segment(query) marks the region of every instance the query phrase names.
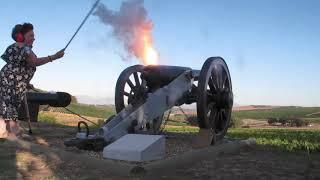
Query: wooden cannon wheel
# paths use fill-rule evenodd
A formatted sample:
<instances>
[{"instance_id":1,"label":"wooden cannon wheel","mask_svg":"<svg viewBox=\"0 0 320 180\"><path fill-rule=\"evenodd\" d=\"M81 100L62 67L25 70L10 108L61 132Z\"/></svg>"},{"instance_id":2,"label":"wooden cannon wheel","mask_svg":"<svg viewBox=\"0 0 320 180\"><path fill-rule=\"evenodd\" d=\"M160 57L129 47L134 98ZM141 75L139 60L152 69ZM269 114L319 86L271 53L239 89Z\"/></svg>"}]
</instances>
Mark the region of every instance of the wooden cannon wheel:
<instances>
[{"instance_id":1,"label":"wooden cannon wheel","mask_svg":"<svg viewBox=\"0 0 320 180\"><path fill-rule=\"evenodd\" d=\"M125 108L130 104L134 107L138 107L144 103L147 98L148 94L151 90L147 85L146 80L142 78L141 74L143 70L144 66L140 65L135 65L127 68L121 73L118 79L116 84L115 95L115 104L116 112L118 113ZM153 125L151 126L147 123L145 128L151 133L156 134L159 132L162 123L163 117L163 115L153 120Z\"/></svg>"},{"instance_id":2,"label":"wooden cannon wheel","mask_svg":"<svg viewBox=\"0 0 320 180\"><path fill-rule=\"evenodd\" d=\"M230 74L227 65L224 60L220 57L209 57L205 62L201 70L198 83L198 91L197 110L197 114L199 122L199 128L210 129L213 136L212 144L222 139L225 135L227 131L230 122L233 103L233 99L232 86Z\"/></svg>"}]
</instances>

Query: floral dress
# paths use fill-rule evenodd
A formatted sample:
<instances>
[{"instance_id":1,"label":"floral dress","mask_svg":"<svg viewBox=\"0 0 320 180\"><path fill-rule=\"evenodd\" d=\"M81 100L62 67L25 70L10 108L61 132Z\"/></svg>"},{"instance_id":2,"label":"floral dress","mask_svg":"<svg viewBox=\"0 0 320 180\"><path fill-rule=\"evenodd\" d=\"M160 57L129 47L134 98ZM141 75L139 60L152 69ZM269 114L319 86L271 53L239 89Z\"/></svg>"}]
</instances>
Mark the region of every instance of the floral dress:
<instances>
[{"instance_id":1,"label":"floral dress","mask_svg":"<svg viewBox=\"0 0 320 180\"><path fill-rule=\"evenodd\" d=\"M27 90L27 86L32 78L37 68L32 66L27 65L26 59L31 52L32 52L31 47L25 46L20 47L15 44L9 46L1 57L7 64L1 69L0 74L0 118L7 120L18 120L18 110L22 102L23 102L24 94Z\"/></svg>"}]
</instances>

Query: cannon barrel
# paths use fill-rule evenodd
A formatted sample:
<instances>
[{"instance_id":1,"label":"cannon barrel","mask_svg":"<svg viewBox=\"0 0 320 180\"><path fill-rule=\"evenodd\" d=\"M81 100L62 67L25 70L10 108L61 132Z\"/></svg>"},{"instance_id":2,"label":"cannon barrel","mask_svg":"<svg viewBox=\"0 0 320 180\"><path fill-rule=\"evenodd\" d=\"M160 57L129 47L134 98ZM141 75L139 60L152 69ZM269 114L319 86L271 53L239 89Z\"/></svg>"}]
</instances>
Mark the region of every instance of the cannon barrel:
<instances>
[{"instance_id":1,"label":"cannon barrel","mask_svg":"<svg viewBox=\"0 0 320 180\"><path fill-rule=\"evenodd\" d=\"M163 86L167 85L176 78L183 73L188 70L192 70L192 69L187 67L173 66L166 66L160 65L162 66L156 65L148 65L150 66L145 66L142 71L142 78L146 80L147 84L148 87L155 88L163 87Z\"/></svg>"},{"instance_id":2,"label":"cannon barrel","mask_svg":"<svg viewBox=\"0 0 320 180\"><path fill-rule=\"evenodd\" d=\"M38 120L39 106L42 105L49 105L53 107L64 107L68 106L71 102L71 95L67 93L63 92L48 93L42 92L27 92L26 97L27 95L28 106L30 118L32 122L37 122ZM22 120L27 120L26 117L26 110L24 105L22 105L19 110L19 119Z\"/></svg>"},{"instance_id":3,"label":"cannon barrel","mask_svg":"<svg viewBox=\"0 0 320 180\"><path fill-rule=\"evenodd\" d=\"M29 103L33 103L41 105L49 105L53 107L65 107L69 105L71 101L71 95L67 93L63 92L48 93L36 92L28 92L27 95L27 99Z\"/></svg>"}]
</instances>

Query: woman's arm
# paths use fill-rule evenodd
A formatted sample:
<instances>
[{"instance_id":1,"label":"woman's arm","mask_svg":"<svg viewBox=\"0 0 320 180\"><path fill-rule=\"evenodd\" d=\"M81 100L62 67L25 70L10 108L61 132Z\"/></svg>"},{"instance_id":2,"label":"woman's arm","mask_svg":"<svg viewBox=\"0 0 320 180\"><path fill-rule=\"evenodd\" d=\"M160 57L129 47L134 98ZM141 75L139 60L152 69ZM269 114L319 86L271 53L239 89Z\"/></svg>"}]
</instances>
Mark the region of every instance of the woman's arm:
<instances>
[{"instance_id":1,"label":"woman's arm","mask_svg":"<svg viewBox=\"0 0 320 180\"><path fill-rule=\"evenodd\" d=\"M53 61L50 58L50 56L46 57L38 58L36 56L33 52L31 52L26 60L28 64L28 65L33 66L40 66L47 63Z\"/></svg>"},{"instance_id":2,"label":"woman's arm","mask_svg":"<svg viewBox=\"0 0 320 180\"><path fill-rule=\"evenodd\" d=\"M64 53L64 51L62 50L60 51L55 54L51 56L38 58L37 57L31 50L31 52L26 60L28 64L28 65L35 66L40 66L52 61L60 58L63 57Z\"/></svg>"}]
</instances>

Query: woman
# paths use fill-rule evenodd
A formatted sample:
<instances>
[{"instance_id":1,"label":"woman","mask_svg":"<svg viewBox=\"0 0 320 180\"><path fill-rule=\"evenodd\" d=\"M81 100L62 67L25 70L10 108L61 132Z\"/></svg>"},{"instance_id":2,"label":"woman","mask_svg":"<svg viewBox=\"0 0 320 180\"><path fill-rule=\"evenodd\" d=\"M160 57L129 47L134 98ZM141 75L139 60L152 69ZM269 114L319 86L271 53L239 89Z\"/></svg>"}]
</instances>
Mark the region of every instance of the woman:
<instances>
[{"instance_id":1,"label":"woman","mask_svg":"<svg viewBox=\"0 0 320 180\"><path fill-rule=\"evenodd\" d=\"M44 65L45 64L51 62L64 56L64 50L59 51L55 54L47 57L38 58L32 50L32 46L35 39L33 29L33 25L29 23L25 23L23 24L19 24L14 27L12 31L12 37L15 41L15 43L9 46L1 57L6 63L4 67L0 70L0 138L14 137L20 134L19 126L17 122L18 118L18 110L22 103L24 99L24 94L27 90L27 87L34 74L36 70L36 66Z\"/></svg>"}]
</instances>

